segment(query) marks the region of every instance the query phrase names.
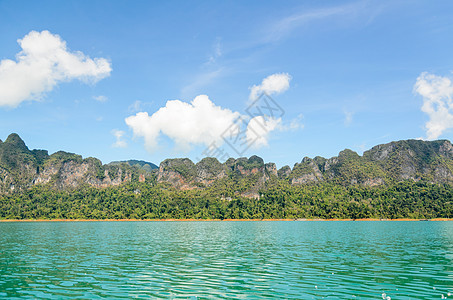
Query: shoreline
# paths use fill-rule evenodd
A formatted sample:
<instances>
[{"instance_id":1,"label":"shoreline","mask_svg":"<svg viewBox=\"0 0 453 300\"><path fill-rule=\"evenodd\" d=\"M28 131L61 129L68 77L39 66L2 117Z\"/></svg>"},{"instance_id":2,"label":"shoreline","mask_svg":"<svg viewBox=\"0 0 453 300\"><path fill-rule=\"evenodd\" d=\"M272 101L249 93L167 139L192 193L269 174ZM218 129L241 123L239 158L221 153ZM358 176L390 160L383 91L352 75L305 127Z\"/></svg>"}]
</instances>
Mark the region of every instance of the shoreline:
<instances>
[{"instance_id":1,"label":"shoreline","mask_svg":"<svg viewBox=\"0 0 453 300\"><path fill-rule=\"evenodd\" d=\"M252 222L263 221L453 221L453 218L444 218L422 219L411 219L407 218L395 219L377 219L373 218L365 219L321 219L317 218L311 219L302 218L300 219L4 219L0 221L5 223L10 222L221 222L225 221L230 222L241 222L248 221Z\"/></svg>"}]
</instances>

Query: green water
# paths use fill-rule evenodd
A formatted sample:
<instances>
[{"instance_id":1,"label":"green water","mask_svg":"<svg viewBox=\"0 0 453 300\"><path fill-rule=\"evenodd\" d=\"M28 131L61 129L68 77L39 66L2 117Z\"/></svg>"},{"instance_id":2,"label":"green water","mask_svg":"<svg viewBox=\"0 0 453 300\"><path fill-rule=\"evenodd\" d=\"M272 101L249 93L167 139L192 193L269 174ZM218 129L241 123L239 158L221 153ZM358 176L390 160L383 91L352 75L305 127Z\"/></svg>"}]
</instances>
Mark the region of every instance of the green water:
<instances>
[{"instance_id":1,"label":"green water","mask_svg":"<svg viewBox=\"0 0 453 300\"><path fill-rule=\"evenodd\" d=\"M315 299L323 298L370 299L440 299L444 296L453 300L453 222L324 222L288 221L284 222L52 222L0 223L0 298L8 297L49 298L136 298L215 299L221 298L252 299L274 298Z\"/></svg>"}]
</instances>

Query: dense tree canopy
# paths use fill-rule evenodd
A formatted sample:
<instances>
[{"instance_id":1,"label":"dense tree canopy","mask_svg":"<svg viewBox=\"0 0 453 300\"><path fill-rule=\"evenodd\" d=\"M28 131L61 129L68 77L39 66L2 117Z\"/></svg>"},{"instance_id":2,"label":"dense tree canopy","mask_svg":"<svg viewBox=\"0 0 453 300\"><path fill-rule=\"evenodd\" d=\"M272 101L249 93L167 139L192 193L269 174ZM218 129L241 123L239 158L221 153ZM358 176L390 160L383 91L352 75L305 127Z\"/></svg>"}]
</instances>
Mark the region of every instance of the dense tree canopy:
<instances>
[{"instance_id":1,"label":"dense tree canopy","mask_svg":"<svg viewBox=\"0 0 453 300\"><path fill-rule=\"evenodd\" d=\"M169 218L218 219L309 218L321 218L325 219L336 218L344 219L375 218L391 219L402 218L428 219L433 218L453 218L453 187L447 185L405 181L391 186L365 187L360 185L346 186L325 183L297 186L293 186L284 181L274 179L266 189L259 192L259 199L242 197L236 192L242 188L233 189L231 184L220 184L204 189L180 190L165 184L130 183L119 186L99 189L88 186L72 190L60 191L43 186L36 186L25 192L0 196L0 219L165 219ZM246 188L247 183L239 182L241 184Z\"/></svg>"}]
</instances>

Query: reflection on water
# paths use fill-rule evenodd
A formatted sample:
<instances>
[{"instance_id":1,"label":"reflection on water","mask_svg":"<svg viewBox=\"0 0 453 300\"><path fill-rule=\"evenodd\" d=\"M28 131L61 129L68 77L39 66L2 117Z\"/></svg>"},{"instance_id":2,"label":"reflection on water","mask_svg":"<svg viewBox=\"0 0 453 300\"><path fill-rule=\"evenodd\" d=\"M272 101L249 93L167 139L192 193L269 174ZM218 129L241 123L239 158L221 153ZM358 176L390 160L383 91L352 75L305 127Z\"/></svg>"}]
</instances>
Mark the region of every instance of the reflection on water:
<instances>
[{"instance_id":1,"label":"reflection on water","mask_svg":"<svg viewBox=\"0 0 453 300\"><path fill-rule=\"evenodd\" d=\"M179 298L183 299L208 298L304 298L345 298L402 299L453 298L453 222L310 222L289 221L285 222L54 222L0 223L0 297L87 298L111 297L118 298Z\"/></svg>"}]
</instances>

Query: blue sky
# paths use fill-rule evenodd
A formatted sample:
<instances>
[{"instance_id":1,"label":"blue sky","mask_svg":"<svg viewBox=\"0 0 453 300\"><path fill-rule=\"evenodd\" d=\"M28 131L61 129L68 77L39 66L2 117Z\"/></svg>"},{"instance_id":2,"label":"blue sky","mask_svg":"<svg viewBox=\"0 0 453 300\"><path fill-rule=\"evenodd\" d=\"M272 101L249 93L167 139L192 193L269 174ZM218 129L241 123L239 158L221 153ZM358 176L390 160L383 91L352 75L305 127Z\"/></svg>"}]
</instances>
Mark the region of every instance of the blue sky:
<instances>
[{"instance_id":1,"label":"blue sky","mask_svg":"<svg viewBox=\"0 0 453 300\"><path fill-rule=\"evenodd\" d=\"M258 141L244 152L244 157L256 154L280 167L298 162L305 156L333 157L346 147L361 153L374 145L402 139L453 139L453 83L453 1L286 1L282 4L274 1L0 1L0 139L4 140L12 132L18 133L30 148L48 149L50 153L61 150L99 158L105 163L115 160L140 159L157 163L172 157L188 157L196 162L211 143L233 157L240 156L218 136L239 116L245 117L244 129L253 124L251 117L247 118L246 108L254 101L251 91L266 92L284 111L281 117L266 122L266 129L256 133Z\"/></svg>"}]
</instances>

